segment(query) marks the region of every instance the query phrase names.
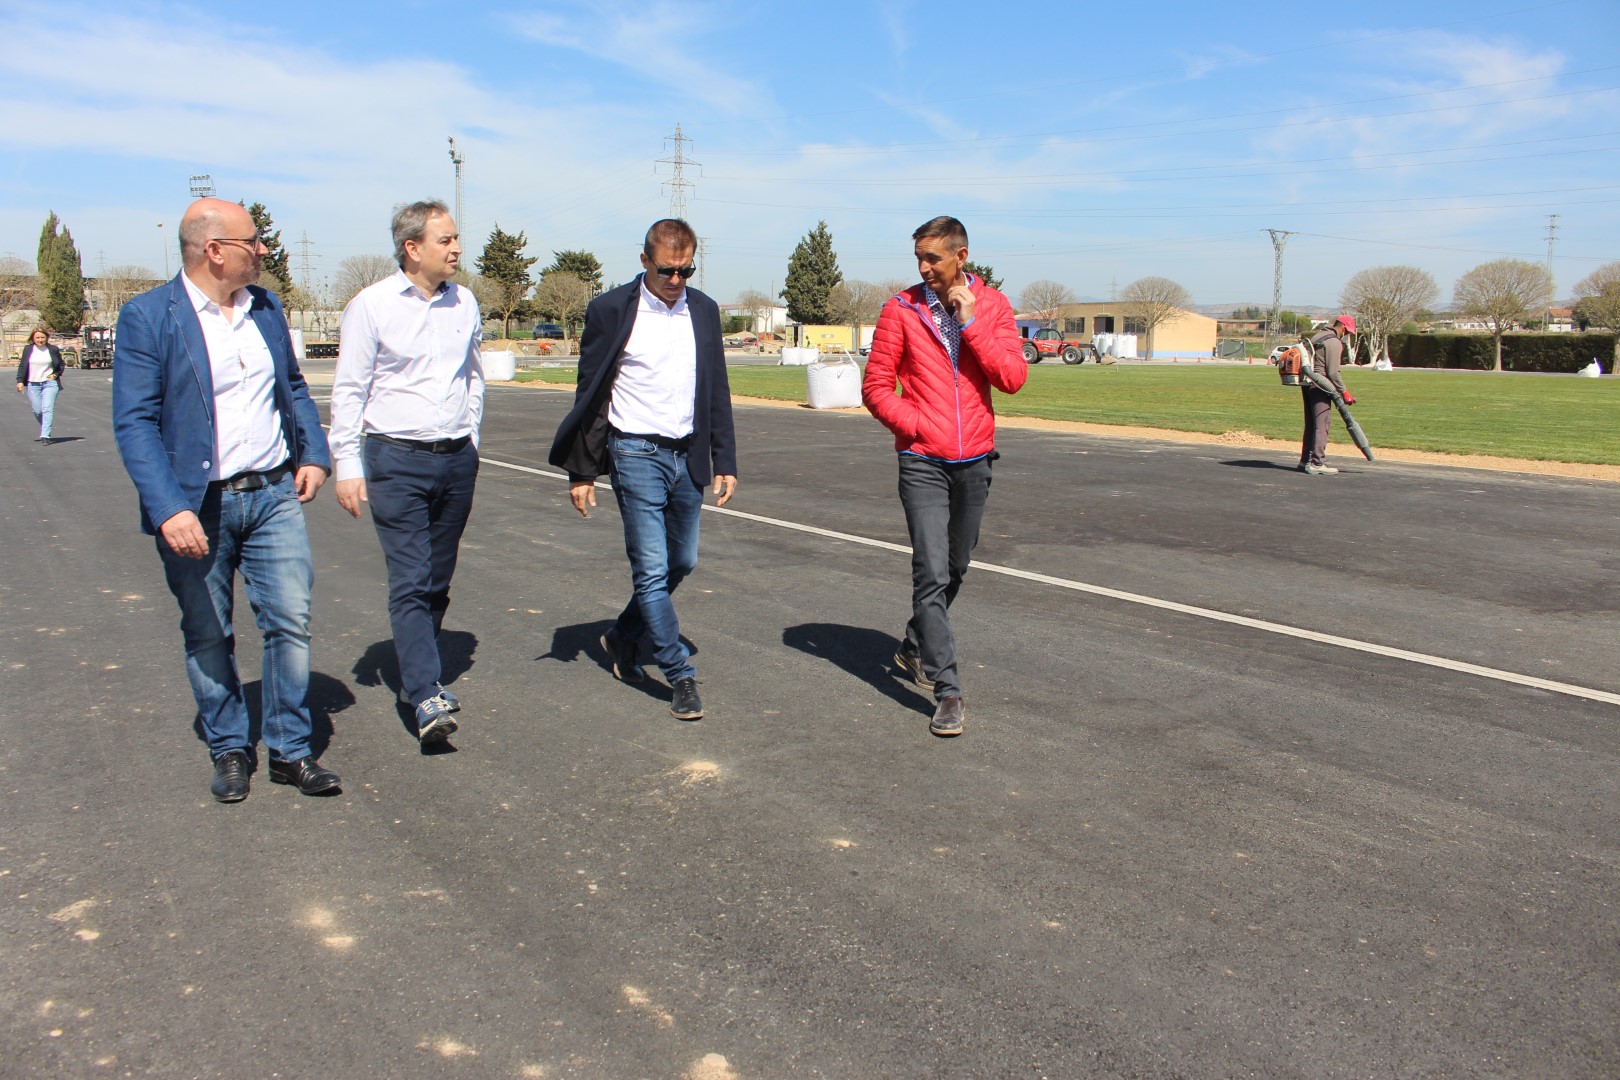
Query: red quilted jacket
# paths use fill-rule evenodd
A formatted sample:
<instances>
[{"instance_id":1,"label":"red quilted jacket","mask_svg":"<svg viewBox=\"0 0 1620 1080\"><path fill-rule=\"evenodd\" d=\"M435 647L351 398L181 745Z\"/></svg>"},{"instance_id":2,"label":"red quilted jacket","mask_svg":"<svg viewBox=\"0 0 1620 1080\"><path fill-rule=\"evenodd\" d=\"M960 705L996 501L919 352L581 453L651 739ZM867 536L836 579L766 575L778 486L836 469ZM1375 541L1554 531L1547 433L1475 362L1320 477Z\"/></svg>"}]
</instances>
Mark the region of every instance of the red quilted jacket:
<instances>
[{"instance_id":1,"label":"red quilted jacket","mask_svg":"<svg viewBox=\"0 0 1620 1080\"><path fill-rule=\"evenodd\" d=\"M1005 296L970 274L967 281L975 296L974 318L962 329L958 362L954 367L925 302L922 283L892 297L881 310L863 382L863 401L868 410L896 435L895 449L945 461L972 460L995 449L995 426L990 387L1012 394L1022 387L1028 375L1011 307Z\"/></svg>"}]
</instances>

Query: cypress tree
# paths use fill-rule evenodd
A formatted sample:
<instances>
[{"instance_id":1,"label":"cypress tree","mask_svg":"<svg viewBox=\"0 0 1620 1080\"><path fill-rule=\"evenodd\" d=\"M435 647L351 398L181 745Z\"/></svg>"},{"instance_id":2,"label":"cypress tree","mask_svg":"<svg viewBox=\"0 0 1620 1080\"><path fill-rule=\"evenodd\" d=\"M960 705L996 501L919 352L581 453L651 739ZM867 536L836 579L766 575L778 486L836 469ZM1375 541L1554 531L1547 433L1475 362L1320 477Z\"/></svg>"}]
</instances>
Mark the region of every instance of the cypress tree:
<instances>
[{"instance_id":1,"label":"cypress tree","mask_svg":"<svg viewBox=\"0 0 1620 1080\"><path fill-rule=\"evenodd\" d=\"M790 258L783 289L779 295L786 301L789 320L803 324L821 325L829 322L831 290L843 281L832 246L832 239L824 219L799 242Z\"/></svg>"},{"instance_id":2,"label":"cypress tree","mask_svg":"<svg viewBox=\"0 0 1620 1080\"><path fill-rule=\"evenodd\" d=\"M83 324L84 288L81 259L68 229L62 225L55 214L51 211L42 230L37 257L38 289L36 302L43 324L55 333L76 333Z\"/></svg>"},{"instance_id":3,"label":"cypress tree","mask_svg":"<svg viewBox=\"0 0 1620 1080\"><path fill-rule=\"evenodd\" d=\"M273 228L274 224L271 214L262 203L256 202L247 208L257 230L268 252L262 261L262 274L273 281L260 281L265 287L285 298L292 281L290 274L289 257L281 242L281 231Z\"/></svg>"}]
</instances>

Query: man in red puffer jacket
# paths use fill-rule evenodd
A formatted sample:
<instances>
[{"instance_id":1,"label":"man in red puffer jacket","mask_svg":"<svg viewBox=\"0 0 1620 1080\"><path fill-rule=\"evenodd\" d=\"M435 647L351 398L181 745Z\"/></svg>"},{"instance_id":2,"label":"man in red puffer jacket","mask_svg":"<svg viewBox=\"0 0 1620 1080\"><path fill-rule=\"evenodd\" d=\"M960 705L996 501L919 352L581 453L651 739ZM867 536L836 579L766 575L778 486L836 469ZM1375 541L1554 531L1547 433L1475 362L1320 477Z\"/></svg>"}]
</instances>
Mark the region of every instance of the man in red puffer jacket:
<instances>
[{"instance_id":1,"label":"man in red puffer jacket","mask_svg":"<svg viewBox=\"0 0 1620 1080\"><path fill-rule=\"evenodd\" d=\"M899 459L899 491L912 543L913 612L894 662L902 673L936 698L930 731L944 738L962 733L964 708L949 614L977 542L996 453L991 387L1013 394L1028 378L1011 307L1006 297L963 269L969 257L967 232L959 220L942 215L924 224L912 234L922 282L888 300L880 314L863 383L863 402L872 414L894 433Z\"/></svg>"}]
</instances>

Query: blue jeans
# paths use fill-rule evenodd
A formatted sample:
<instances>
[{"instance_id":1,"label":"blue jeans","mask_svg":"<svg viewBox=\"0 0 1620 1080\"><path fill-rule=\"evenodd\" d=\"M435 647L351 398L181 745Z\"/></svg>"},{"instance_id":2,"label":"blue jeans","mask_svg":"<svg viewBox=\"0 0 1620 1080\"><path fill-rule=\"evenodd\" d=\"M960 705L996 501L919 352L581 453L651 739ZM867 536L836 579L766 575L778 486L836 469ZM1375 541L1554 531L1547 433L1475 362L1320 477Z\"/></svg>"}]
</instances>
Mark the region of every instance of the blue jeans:
<instances>
[{"instance_id":1,"label":"blue jeans","mask_svg":"<svg viewBox=\"0 0 1620 1080\"><path fill-rule=\"evenodd\" d=\"M210 486L198 515L211 549L201 560L175 555L159 537L156 542L170 590L179 602L188 676L197 703L199 723L213 757L250 748L249 722L236 661L233 625L234 575L239 569L263 639L261 686L263 740L274 758L291 762L310 754L311 720L307 705L313 564L303 513L291 473L276 484L258 490L234 493Z\"/></svg>"},{"instance_id":2,"label":"blue jeans","mask_svg":"<svg viewBox=\"0 0 1620 1080\"><path fill-rule=\"evenodd\" d=\"M366 439L364 449L368 502L388 570L390 622L404 695L413 706L438 693L442 671L437 639L449 602L451 580L457 564L460 540L470 516L479 466L479 454L470 442L455 452L443 454Z\"/></svg>"},{"instance_id":3,"label":"blue jeans","mask_svg":"<svg viewBox=\"0 0 1620 1080\"><path fill-rule=\"evenodd\" d=\"M666 449L638 437L609 433L610 478L621 514L633 585L633 597L618 618L615 629L622 641L637 643L643 656L651 656L670 684L695 676L689 651L680 639L680 630L671 595L697 564L703 489L689 477L686 452Z\"/></svg>"},{"instance_id":4,"label":"blue jeans","mask_svg":"<svg viewBox=\"0 0 1620 1080\"><path fill-rule=\"evenodd\" d=\"M36 420L40 425L39 438L50 438L52 433L55 401L60 389L60 383L54 379L42 383L27 383L27 394L31 408Z\"/></svg>"},{"instance_id":5,"label":"blue jeans","mask_svg":"<svg viewBox=\"0 0 1620 1080\"><path fill-rule=\"evenodd\" d=\"M965 463L946 463L903 453L899 457L899 493L906 516L912 546L913 614L906 628L906 646L920 653L924 672L935 682L935 699L961 695L954 634L948 612L959 591L977 543L992 478L992 456Z\"/></svg>"}]
</instances>

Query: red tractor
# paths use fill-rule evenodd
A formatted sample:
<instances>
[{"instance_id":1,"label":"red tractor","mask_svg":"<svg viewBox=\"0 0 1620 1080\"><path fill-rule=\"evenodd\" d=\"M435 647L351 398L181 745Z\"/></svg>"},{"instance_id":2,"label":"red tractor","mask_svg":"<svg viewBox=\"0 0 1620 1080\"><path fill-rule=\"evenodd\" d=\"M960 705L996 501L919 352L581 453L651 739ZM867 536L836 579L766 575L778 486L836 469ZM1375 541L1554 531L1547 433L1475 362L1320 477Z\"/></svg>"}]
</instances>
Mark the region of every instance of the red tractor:
<instances>
[{"instance_id":1,"label":"red tractor","mask_svg":"<svg viewBox=\"0 0 1620 1080\"><path fill-rule=\"evenodd\" d=\"M1026 336L1022 343L1022 351L1025 362L1035 364L1048 357L1058 357L1066 364L1073 365L1080 364L1092 350L1091 346L1067 341L1062 332L1049 328L1042 328L1029 332L1026 327Z\"/></svg>"}]
</instances>

